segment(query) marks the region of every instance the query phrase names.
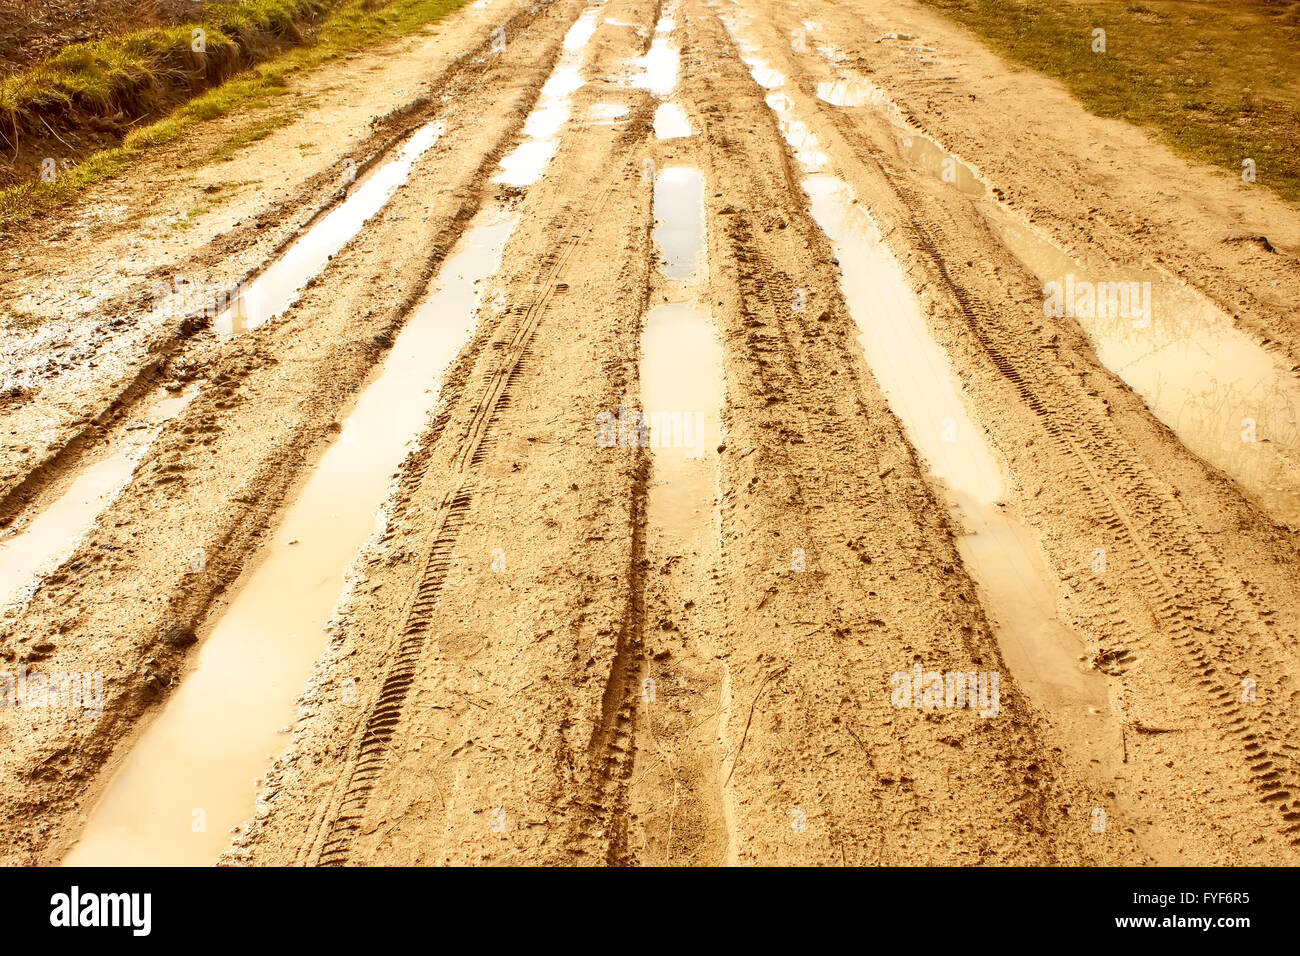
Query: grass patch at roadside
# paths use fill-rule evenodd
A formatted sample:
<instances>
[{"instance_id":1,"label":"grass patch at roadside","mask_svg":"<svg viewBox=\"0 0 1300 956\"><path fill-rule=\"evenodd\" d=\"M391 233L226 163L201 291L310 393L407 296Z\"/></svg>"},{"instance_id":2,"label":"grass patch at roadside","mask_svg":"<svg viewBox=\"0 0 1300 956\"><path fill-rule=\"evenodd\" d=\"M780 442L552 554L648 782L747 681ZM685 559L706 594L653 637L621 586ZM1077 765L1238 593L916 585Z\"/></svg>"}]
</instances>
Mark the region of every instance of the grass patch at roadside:
<instances>
[{"instance_id":1,"label":"grass patch at roadside","mask_svg":"<svg viewBox=\"0 0 1300 956\"><path fill-rule=\"evenodd\" d=\"M127 134L119 145L92 153L84 161L59 172L54 182L30 180L0 190L0 229L11 228L77 198L91 185L121 173L149 151L174 142L198 124L229 115L238 110L269 104L286 92L288 76L309 70L331 59L359 51L371 45L418 31L462 6L467 0L348 0L325 17L314 37L300 45L199 95L160 120ZM255 121L249 130L236 130L222 148L231 151L270 132L269 127L258 136L259 124L281 125L292 120L292 113L280 113L274 118Z\"/></svg>"},{"instance_id":2,"label":"grass patch at roadside","mask_svg":"<svg viewBox=\"0 0 1300 956\"><path fill-rule=\"evenodd\" d=\"M966 27L1007 59L1059 79L1095 114L1128 120L1149 127L1177 151L1241 177L1244 159L1254 159L1257 181L1292 202L1300 203L1300 42L1300 0L1091 0L922 0ZM1105 30L1105 52L1093 52L1094 30Z\"/></svg>"},{"instance_id":3,"label":"grass patch at roadside","mask_svg":"<svg viewBox=\"0 0 1300 956\"><path fill-rule=\"evenodd\" d=\"M257 62L277 41L297 42L302 39L301 27L321 17L340 0L225 0L195 8L194 21L174 26L149 28L68 46L49 58L0 81L0 115L4 115L3 134L15 148L23 138L61 131L89 117L137 116L174 94L218 82L236 70Z\"/></svg>"}]
</instances>

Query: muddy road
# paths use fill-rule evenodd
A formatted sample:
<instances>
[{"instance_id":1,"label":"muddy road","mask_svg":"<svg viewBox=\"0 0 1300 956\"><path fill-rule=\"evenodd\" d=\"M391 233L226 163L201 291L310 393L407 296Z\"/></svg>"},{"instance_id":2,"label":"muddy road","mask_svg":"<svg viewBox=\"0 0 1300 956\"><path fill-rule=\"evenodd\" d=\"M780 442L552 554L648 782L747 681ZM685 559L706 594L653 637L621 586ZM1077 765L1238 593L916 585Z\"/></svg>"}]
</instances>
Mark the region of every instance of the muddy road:
<instances>
[{"instance_id":1,"label":"muddy road","mask_svg":"<svg viewBox=\"0 0 1300 956\"><path fill-rule=\"evenodd\" d=\"M924 7L873 0L772 4L753 0L478 0L428 33L295 79L299 116L229 158L190 141L92 189L71 213L6 238L0 482L0 819L6 863L250 865L1300 864L1300 213L1267 193L1181 160L1134 127L1090 115L1046 78L1007 70L969 35Z\"/></svg>"}]
</instances>

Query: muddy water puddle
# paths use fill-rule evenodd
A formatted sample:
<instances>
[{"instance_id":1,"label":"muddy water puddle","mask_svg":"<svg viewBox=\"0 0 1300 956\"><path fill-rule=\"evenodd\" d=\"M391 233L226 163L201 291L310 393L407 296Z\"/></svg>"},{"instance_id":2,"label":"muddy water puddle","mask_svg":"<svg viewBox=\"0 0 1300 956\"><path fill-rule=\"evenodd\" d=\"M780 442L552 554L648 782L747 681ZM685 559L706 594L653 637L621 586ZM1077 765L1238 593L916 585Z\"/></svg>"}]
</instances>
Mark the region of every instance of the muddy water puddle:
<instances>
[{"instance_id":1,"label":"muddy water puddle","mask_svg":"<svg viewBox=\"0 0 1300 956\"><path fill-rule=\"evenodd\" d=\"M671 6L666 6L656 25L650 48L645 55L629 61L629 65L637 72L630 84L635 88L645 90L660 99L668 98L676 89L680 65L680 50L671 37L676 25L675 12Z\"/></svg>"},{"instance_id":2,"label":"muddy water puddle","mask_svg":"<svg viewBox=\"0 0 1300 956\"><path fill-rule=\"evenodd\" d=\"M1110 707L1104 680L1079 666L1084 649L1079 638L1057 620L1056 581L1031 532L1004 508L1007 477L981 426L967 413L957 381L945 353L929 333L923 315L904 274L869 215L856 202L849 187L834 177L814 176L804 182L814 217L829 238L840 262L854 264L841 276L841 287L869 367L915 448L951 495L959 524L971 533L959 536L957 546L980 587L986 592L1008 667L1039 701L1052 701L1077 723L1088 723L1099 744Z\"/></svg>"},{"instance_id":3,"label":"muddy water puddle","mask_svg":"<svg viewBox=\"0 0 1300 956\"><path fill-rule=\"evenodd\" d=\"M813 216L839 252L847 254L839 261L854 264L842 275L841 286L859 327L859 340L871 369L883 388L896 415L911 427L910 436L934 472L967 507L988 508L1005 497L1005 478L978 425L969 417L947 355L929 334L914 295L871 220L854 202L850 188L837 178L822 175L807 178L802 186L810 199Z\"/></svg>"},{"instance_id":4,"label":"muddy water puddle","mask_svg":"<svg viewBox=\"0 0 1300 956\"><path fill-rule=\"evenodd\" d=\"M538 102L525 122L523 141L500 162L501 171L493 181L499 184L519 188L533 185L542 175L559 148L560 135L572 115L574 94L585 85L583 66L589 44L597 29L600 10L598 6L591 6L583 12L565 34L559 61L541 89Z\"/></svg>"},{"instance_id":5,"label":"muddy water puddle","mask_svg":"<svg viewBox=\"0 0 1300 956\"><path fill-rule=\"evenodd\" d=\"M666 281L662 302L647 312L641 340L641 395L653 457L653 477L649 491L648 514L657 539L671 552L692 551L710 535L717 488L717 448L721 441L720 412L723 401L722 353L710 311L697 294L706 279L707 267L703 253L705 226L703 175L693 167L669 167L660 172L654 188L655 240L661 252L661 272Z\"/></svg>"},{"instance_id":6,"label":"muddy water puddle","mask_svg":"<svg viewBox=\"0 0 1300 956\"><path fill-rule=\"evenodd\" d=\"M103 457L81 469L68 487L33 517L29 523L0 537L0 608L25 601L34 591L42 575L55 569L70 557L80 541L129 481L139 463L168 420L185 408L198 391L192 388L181 394L171 395L161 388L144 405L144 410L117 430Z\"/></svg>"},{"instance_id":7,"label":"muddy water puddle","mask_svg":"<svg viewBox=\"0 0 1300 956\"><path fill-rule=\"evenodd\" d=\"M249 817L256 780L285 742L277 730L293 721L293 704L325 645L325 628L342 591L346 572L375 525L391 476L438 400L442 372L472 335L479 306L477 284L495 274L517 218L502 201L478 215L439 274L433 293L414 309L377 377L363 392L341 432L282 519L272 541L215 624L199 652L197 665L115 774L81 838L68 855L67 863L208 864L228 845L230 829ZM600 10L595 4L581 15L565 36L562 57L526 123L523 143L503 161L500 180L524 186L539 179L554 155L570 118L572 93L582 86L581 65ZM201 810L205 829L192 830Z\"/></svg>"},{"instance_id":8,"label":"muddy water puddle","mask_svg":"<svg viewBox=\"0 0 1300 956\"><path fill-rule=\"evenodd\" d=\"M884 108L889 105L888 98L882 89L869 81L850 76L842 76L837 79L818 83L816 89L818 98L831 105L842 107L851 107L874 106Z\"/></svg>"},{"instance_id":9,"label":"muddy water puddle","mask_svg":"<svg viewBox=\"0 0 1300 956\"><path fill-rule=\"evenodd\" d=\"M690 278L699 270L704 244L704 180L699 171L689 167L672 167L664 170L655 180L654 193L654 206L656 218L653 239L659 250L664 274L669 279L680 281Z\"/></svg>"},{"instance_id":10,"label":"muddy water puddle","mask_svg":"<svg viewBox=\"0 0 1300 956\"><path fill-rule=\"evenodd\" d=\"M294 703L327 643L326 627L344 587L345 575L365 541L378 529L378 514L394 472L437 404L443 373L471 336L476 325L480 283L495 274L518 219L495 206L479 215L443 268L432 292L409 318L376 378L365 388L343 428L273 532L199 650L195 666L113 776L78 842L64 861L71 865L210 865L229 842L231 829L249 817L254 805L255 782L286 743L280 731L295 720Z\"/></svg>"},{"instance_id":11,"label":"muddy water puddle","mask_svg":"<svg viewBox=\"0 0 1300 956\"><path fill-rule=\"evenodd\" d=\"M227 336L258 327L281 314L295 302L308 282L322 271L326 265L387 203L408 177L415 163L436 143L443 133L442 122L434 121L419 128L402 147L396 157L365 174L342 202L313 225L264 271L243 288L232 305L218 314L213 324L218 333Z\"/></svg>"},{"instance_id":12,"label":"muddy water puddle","mask_svg":"<svg viewBox=\"0 0 1300 956\"><path fill-rule=\"evenodd\" d=\"M690 122L683 107L676 103L663 103L656 110L654 117L654 129L657 140L666 140L689 137L693 132Z\"/></svg>"},{"instance_id":13,"label":"muddy water puddle","mask_svg":"<svg viewBox=\"0 0 1300 956\"><path fill-rule=\"evenodd\" d=\"M720 443L719 413L722 389L721 355L711 315L694 302L661 304L647 313L641 342L642 354L641 375L642 401L648 420L649 440L654 456L654 474L649 497L649 514L656 528L674 540L689 539L707 523L715 501L717 448Z\"/></svg>"},{"instance_id":14,"label":"muddy water puddle","mask_svg":"<svg viewBox=\"0 0 1300 956\"><path fill-rule=\"evenodd\" d=\"M165 423L180 412L196 394L194 389L177 398L161 389L146 402L141 418L126 425L103 458L81 469L68 489L32 519L27 528L0 540L0 605L20 600L33 590L35 576L61 563L134 473L135 467ZM382 208L408 176L413 166L442 136L442 124L433 121L417 130L392 160L367 173L343 201L307 230L270 266L242 289L235 302L216 316L213 326L226 337L259 326L283 312L297 299L303 287Z\"/></svg>"},{"instance_id":15,"label":"muddy water puddle","mask_svg":"<svg viewBox=\"0 0 1300 956\"><path fill-rule=\"evenodd\" d=\"M987 191L985 185L972 168L924 134L913 131L899 134L899 144L906 158L916 167L936 178L955 186L961 192L975 199L984 197Z\"/></svg>"},{"instance_id":16,"label":"muddy water puddle","mask_svg":"<svg viewBox=\"0 0 1300 956\"><path fill-rule=\"evenodd\" d=\"M765 101L777 116L780 131L804 172L817 172L823 170L829 162L829 157L822 149L818 138L809 129L806 123L795 114L793 100L779 89L765 96Z\"/></svg>"},{"instance_id":17,"label":"muddy water puddle","mask_svg":"<svg viewBox=\"0 0 1300 956\"><path fill-rule=\"evenodd\" d=\"M612 102L592 104L587 113L587 121L594 125L614 125L630 118L630 108L624 104Z\"/></svg>"},{"instance_id":18,"label":"muddy water puddle","mask_svg":"<svg viewBox=\"0 0 1300 956\"><path fill-rule=\"evenodd\" d=\"M127 425L122 439L115 441L105 457L81 469L69 488L32 520L23 531L0 540L0 606L30 594L37 574L61 563L133 474L137 464L164 424L182 410L195 393L192 389L183 398L171 397L161 391L147 402L142 421ZM444 127L436 120L417 129L391 160L368 172L337 207L325 214L264 271L240 290L233 304L217 313L213 327L225 337L261 326L290 307L309 281L379 212L408 177L413 166L440 138Z\"/></svg>"}]
</instances>

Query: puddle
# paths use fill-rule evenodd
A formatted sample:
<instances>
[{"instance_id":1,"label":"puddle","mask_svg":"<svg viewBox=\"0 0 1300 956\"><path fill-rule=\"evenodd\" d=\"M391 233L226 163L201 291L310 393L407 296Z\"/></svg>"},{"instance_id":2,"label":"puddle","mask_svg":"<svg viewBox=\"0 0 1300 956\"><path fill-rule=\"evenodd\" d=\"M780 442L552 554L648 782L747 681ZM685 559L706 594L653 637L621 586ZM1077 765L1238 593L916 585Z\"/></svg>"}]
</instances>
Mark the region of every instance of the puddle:
<instances>
[{"instance_id":1,"label":"puddle","mask_svg":"<svg viewBox=\"0 0 1300 956\"><path fill-rule=\"evenodd\" d=\"M795 115L793 102L784 92L779 91L767 94L765 101L777 116L780 132L792 150L803 171L809 173L822 171L829 162L829 158L825 152L821 150L819 140L808 128L806 124Z\"/></svg>"},{"instance_id":2,"label":"puddle","mask_svg":"<svg viewBox=\"0 0 1300 956\"><path fill-rule=\"evenodd\" d=\"M1093 269L1076 260L1001 209L988 209L985 216L1004 244L1044 283L1058 283L1060 295L1082 305L1073 316L1091 340L1099 360L1122 379L1177 436L1186 447L1236 480L1274 516L1300 528L1300 385L1283 364L1231 325L1229 317L1191 288L1157 271ZM1128 283L1129 309L1114 308L1107 290L1104 309L1079 299L1109 283ZM1150 302L1149 314L1133 306L1140 301Z\"/></svg>"},{"instance_id":3,"label":"puddle","mask_svg":"<svg viewBox=\"0 0 1300 956\"><path fill-rule=\"evenodd\" d=\"M538 101L525 123L524 132L525 140L500 162L501 171L493 182L522 189L537 182L558 150L560 133L572 115L572 95L585 85L582 69L587 47L597 28L599 8L592 7L585 10L571 26L564 37L561 55L556 66L541 89Z\"/></svg>"},{"instance_id":4,"label":"puddle","mask_svg":"<svg viewBox=\"0 0 1300 956\"><path fill-rule=\"evenodd\" d=\"M690 290L702 286L708 267L702 256L704 229L704 179L696 168L674 167L663 170L655 182L654 208L657 221L656 238L665 257L661 273L671 281L664 296L668 300L647 312L641 340L641 402L647 416L654 465L647 506L650 524L667 553L684 553L711 534L717 487L717 447L721 443L720 412L723 400L722 352L709 310Z\"/></svg>"},{"instance_id":5,"label":"puddle","mask_svg":"<svg viewBox=\"0 0 1300 956\"><path fill-rule=\"evenodd\" d=\"M736 23L735 19L724 15L719 16L739 49L742 61L746 66L755 82L766 90L780 89L785 83L785 75L772 68L768 61L759 56L759 47L746 37L739 35L735 29Z\"/></svg>"},{"instance_id":6,"label":"puddle","mask_svg":"<svg viewBox=\"0 0 1300 956\"><path fill-rule=\"evenodd\" d=\"M678 103L663 103L656 110L654 118L654 129L657 140L665 140L688 137L692 135L693 131L685 110Z\"/></svg>"},{"instance_id":7,"label":"puddle","mask_svg":"<svg viewBox=\"0 0 1300 956\"><path fill-rule=\"evenodd\" d=\"M231 829L247 819L254 805L255 782L286 743L279 731L295 720L294 704L327 642L326 626L343 589L344 576L364 542L376 529L376 511L385 499L393 474L436 405L444 371L474 332L479 298L476 285L495 274L517 218L494 206L479 215L441 271L434 290L403 327L378 377L364 390L343 429L264 546L199 651L196 665L131 751L94 810L82 837L63 862L70 865L211 865L229 842Z\"/></svg>"},{"instance_id":8,"label":"puddle","mask_svg":"<svg viewBox=\"0 0 1300 956\"><path fill-rule=\"evenodd\" d=\"M671 13L664 13L657 22L650 50L642 57L635 58L629 62L642 72L632 80L632 87L646 90L661 99L669 97L677 86L680 61L680 50L670 42L670 35L675 26L675 20Z\"/></svg>"},{"instance_id":9,"label":"puddle","mask_svg":"<svg viewBox=\"0 0 1300 956\"><path fill-rule=\"evenodd\" d=\"M912 444L952 496L959 523L971 532L958 538L958 548L977 583L986 591L1007 661L1019 681L1033 688L1038 699L1053 699L1070 710L1076 720L1088 719L1091 707L1105 713L1109 704L1104 681L1078 666L1084 645L1056 619L1056 583L1030 532L999 505L1005 498L1005 474L981 427L967 414L954 373L944 352L930 335L923 315L902 270L886 246L875 223L855 201L850 188L840 180L820 175L804 181L814 218L827 235L840 262L853 264L841 276L841 288L855 323L868 365Z\"/></svg>"},{"instance_id":10,"label":"puddle","mask_svg":"<svg viewBox=\"0 0 1300 956\"><path fill-rule=\"evenodd\" d=\"M55 569L70 557L81 540L129 481L139 463L168 420L180 412L197 395L197 388L169 398L161 388L141 416L125 425L102 459L82 468L69 487L21 529L0 538L0 608L27 600L36 589L39 577Z\"/></svg>"},{"instance_id":11,"label":"puddle","mask_svg":"<svg viewBox=\"0 0 1300 956\"><path fill-rule=\"evenodd\" d=\"M648 502L648 514L656 531L675 541L687 539L708 523L706 516L712 511L715 498L717 447L721 442L719 419L722 390L721 349L717 341L711 316L694 302L661 304L648 311L642 336L641 387L642 404L649 419L649 436L654 458L653 475Z\"/></svg>"},{"instance_id":12,"label":"puddle","mask_svg":"<svg viewBox=\"0 0 1300 956\"><path fill-rule=\"evenodd\" d=\"M626 105L611 102L594 104L588 111L588 121L597 125L611 125L623 121L629 116L630 110Z\"/></svg>"},{"instance_id":13,"label":"puddle","mask_svg":"<svg viewBox=\"0 0 1300 956\"><path fill-rule=\"evenodd\" d=\"M836 79L817 83L816 94L821 101L837 107L854 108L869 107L877 111L887 120L897 140L901 156L915 167L958 188L961 192L974 198L983 198L988 190L976 172L957 156L948 152L932 138L911 128L897 106L879 86L851 72L836 68ZM819 54L833 66L843 58L833 47L818 47Z\"/></svg>"},{"instance_id":14,"label":"puddle","mask_svg":"<svg viewBox=\"0 0 1300 956\"><path fill-rule=\"evenodd\" d=\"M686 280L696 273L704 245L704 180L699 171L688 167L672 167L663 170L655 181L653 200L656 218L653 238L660 251L665 276L674 280Z\"/></svg>"},{"instance_id":15,"label":"puddle","mask_svg":"<svg viewBox=\"0 0 1300 956\"><path fill-rule=\"evenodd\" d=\"M913 165L934 176L957 187L961 192L974 198L981 198L987 193L983 183L971 168L955 156L949 153L926 135L912 131L905 135L900 135L899 140L903 154Z\"/></svg>"},{"instance_id":16,"label":"puddle","mask_svg":"<svg viewBox=\"0 0 1300 956\"><path fill-rule=\"evenodd\" d=\"M839 107L858 107L869 106L884 108L889 105L889 100L881 88L865 80L855 77L842 77L832 81L824 81L817 84L816 91L818 98L831 105Z\"/></svg>"},{"instance_id":17,"label":"puddle","mask_svg":"<svg viewBox=\"0 0 1300 956\"><path fill-rule=\"evenodd\" d=\"M805 180L804 189L810 199L813 216L834 245L840 262L853 264L845 270L840 284L861 331L859 339L869 363L895 414L909 426L909 436L934 473L956 494L964 512L977 513L1004 498L1005 480L995 457L983 437L983 430L968 416L957 380L944 351L931 336L909 285L869 217L852 200L851 188L835 177L818 176Z\"/></svg>"},{"instance_id":18,"label":"puddle","mask_svg":"<svg viewBox=\"0 0 1300 956\"><path fill-rule=\"evenodd\" d=\"M843 269L839 281L870 369L909 440L947 492L957 525L969 532L958 537L957 546L973 578L984 593L1008 665L1020 683L1039 701L1056 701L1060 713L1088 735L1087 747L1099 754L1102 738L1118 729L1111 727L1105 681L1079 666L1084 645L1056 617L1056 581L1031 532L1001 506L1006 496L1006 473L982 429L969 415L947 355L930 335L921 309L903 270L886 245L877 226L844 181L820 172L827 164L788 96L778 91L767 96L790 147L810 175L802 181L814 219L827 236ZM736 18L722 19L742 50L748 49Z\"/></svg>"},{"instance_id":19,"label":"puddle","mask_svg":"<svg viewBox=\"0 0 1300 956\"><path fill-rule=\"evenodd\" d=\"M220 334L228 336L259 327L282 313L296 301L302 290L389 200L398 188L406 181L415 162L436 143L443 133L441 121L434 121L418 129L405 144L394 159L367 173L345 199L296 240L279 258L245 287L237 300L215 318L213 326Z\"/></svg>"},{"instance_id":20,"label":"puddle","mask_svg":"<svg viewBox=\"0 0 1300 956\"><path fill-rule=\"evenodd\" d=\"M750 70L751 75L756 82L765 89L772 90L782 87L785 83L785 75L767 65L766 61L745 59L745 61Z\"/></svg>"}]
</instances>

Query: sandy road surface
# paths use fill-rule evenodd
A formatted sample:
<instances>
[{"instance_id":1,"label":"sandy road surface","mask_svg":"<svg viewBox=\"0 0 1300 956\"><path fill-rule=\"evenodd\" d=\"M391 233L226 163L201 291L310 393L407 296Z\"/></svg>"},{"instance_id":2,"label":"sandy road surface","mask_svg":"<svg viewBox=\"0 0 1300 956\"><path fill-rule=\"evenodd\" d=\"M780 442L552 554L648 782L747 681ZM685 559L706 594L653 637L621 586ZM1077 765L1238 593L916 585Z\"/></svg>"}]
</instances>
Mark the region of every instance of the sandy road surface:
<instances>
[{"instance_id":1,"label":"sandy road surface","mask_svg":"<svg viewBox=\"0 0 1300 956\"><path fill-rule=\"evenodd\" d=\"M1006 71L969 37L923 7L886 2L492 0L467 6L437 32L301 79L302 117L227 161L208 161L199 142L88 196L75 223L9 239L4 302L28 317L5 334L0 649L9 670L84 678L85 699L0 708L0 798L8 861L272 864L1091 864L1300 862L1300 328L1300 215L1264 194L1177 159L1128 126L1091 117L1046 79ZM1131 311L1045 309L1045 285L1136 284ZM159 230L208 195L230 194L188 228ZM241 282L242 306L217 297Z\"/></svg>"}]
</instances>

